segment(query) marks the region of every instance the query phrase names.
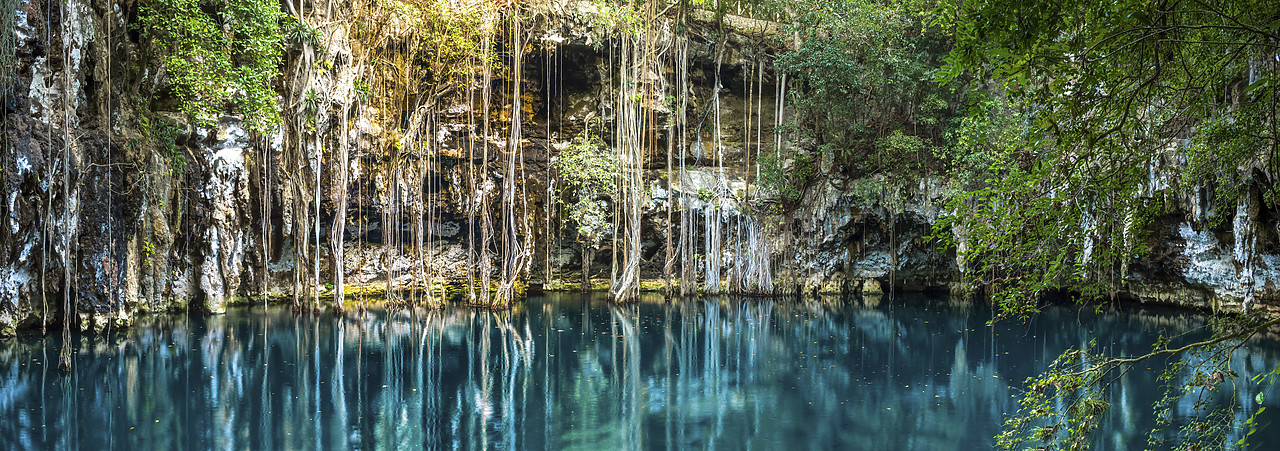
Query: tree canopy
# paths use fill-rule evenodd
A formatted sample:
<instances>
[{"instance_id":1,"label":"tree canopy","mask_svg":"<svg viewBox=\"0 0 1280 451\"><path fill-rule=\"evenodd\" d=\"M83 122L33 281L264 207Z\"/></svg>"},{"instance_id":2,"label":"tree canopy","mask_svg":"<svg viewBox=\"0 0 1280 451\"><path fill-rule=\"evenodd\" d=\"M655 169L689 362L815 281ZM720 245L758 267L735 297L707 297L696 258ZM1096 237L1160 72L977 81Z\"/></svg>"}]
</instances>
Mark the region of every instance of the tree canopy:
<instances>
[{"instance_id":1,"label":"tree canopy","mask_svg":"<svg viewBox=\"0 0 1280 451\"><path fill-rule=\"evenodd\" d=\"M942 1L934 11L934 25L952 30L956 42L934 80L948 84L967 77L989 81L988 86L968 85L981 98L996 98L1025 121L1026 129L1000 149L993 178L951 201L952 216L938 224L940 235L959 252L975 287L983 287L1001 307L1002 316L1032 315L1045 294L1057 291L1093 297L1114 293L1128 282L1131 265L1145 256L1151 242L1147 235L1156 216L1174 215L1200 229L1218 227L1227 219L1250 213L1240 206L1252 199L1271 211L1279 204L1276 72L1280 41L1280 10L1271 2L1233 1L1123 1L1098 4L1052 1L1011 2ZM1148 356L1110 357L1094 346L1067 352L1047 373L1028 382L1019 413L1010 417L997 443L1006 447L1087 448L1100 416L1106 412L1108 384L1134 368L1135 363L1155 357L1174 357L1164 377L1168 396L1154 407L1163 427L1174 426L1167 411L1182 399L1195 406L1197 416L1179 425L1179 447L1226 446L1233 427L1222 409L1197 401L1232 374L1227 355L1274 322L1228 316L1214 325L1215 338L1175 348L1162 341ZM1198 193L1211 200L1206 211L1187 211L1186 205ZM980 121L990 116L990 110L970 108L970 119ZM1256 414L1249 406L1232 407ZM1162 446L1154 432L1152 446Z\"/></svg>"},{"instance_id":2,"label":"tree canopy","mask_svg":"<svg viewBox=\"0 0 1280 451\"><path fill-rule=\"evenodd\" d=\"M1277 206L1277 185L1276 54L1280 47L1280 10L1262 1L1126 1L1104 4L1044 1L1022 2L979 2L942 1L934 12L934 24L952 30L956 42L934 80L950 83L965 75L993 81L991 90L1011 99L1025 115L1028 127L1024 140L1006 148L1000 161L1011 162L984 187L954 201L952 210L962 212L943 225L964 232L953 239L984 285L991 286L1010 314L1034 312L1033 299L1049 290L1064 289L1095 295L1112 292L1124 283L1131 261L1147 249L1142 232L1154 216L1177 211L1179 196L1205 190L1218 210L1190 220L1209 227L1229 218L1248 189L1255 186L1267 206Z\"/></svg>"}]
</instances>

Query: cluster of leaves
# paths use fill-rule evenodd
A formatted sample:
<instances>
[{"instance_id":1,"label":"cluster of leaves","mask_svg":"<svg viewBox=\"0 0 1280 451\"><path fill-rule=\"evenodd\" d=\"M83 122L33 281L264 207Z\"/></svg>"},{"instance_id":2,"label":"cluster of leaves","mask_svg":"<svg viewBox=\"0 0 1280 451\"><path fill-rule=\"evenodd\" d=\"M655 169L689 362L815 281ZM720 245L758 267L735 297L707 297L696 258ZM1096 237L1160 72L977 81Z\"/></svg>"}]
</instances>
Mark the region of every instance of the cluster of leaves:
<instances>
[{"instance_id":1,"label":"cluster of leaves","mask_svg":"<svg viewBox=\"0 0 1280 451\"><path fill-rule=\"evenodd\" d=\"M161 150L161 155L169 160L169 175L175 179L179 179L185 170L187 162L183 151L177 144L177 139L181 132L177 125L163 118L154 118L149 114L141 114L139 118L139 130L150 142Z\"/></svg>"},{"instance_id":2,"label":"cluster of leaves","mask_svg":"<svg viewBox=\"0 0 1280 451\"><path fill-rule=\"evenodd\" d=\"M1022 449L1040 445L1045 449L1061 448L1066 449L1088 449L1092 441L1090 433L1100 425L1102 418L1110 407L1098 382L1104 378L1125 370L1116 366L1097 365L1099 359L1089 352L1093 347L1094 342L1083 350L1068 350L1051 363L1048 371L1025 382L1026 391L1019 402L1019 415L1007 418L1003 432L996 437L996 446L1006 449Z\"/></svg>"},{"instance_id":3,"label":"cluster of leaves","mask_svg":"<svg viewBox=\"0 0 1280 451\"><path fill-rule=\"evenodd\" d=\"M164 120L158 120L152 139L163 149L163 155L167 156L170 166L170 176L176 179L180 177L185 170L187 162L184 152L176 143L177 138L179 131L176 125Z\"/></svg>"},{"instance_id":4,"label":"cluster of leaves","mask_svg":"<svg viewBox=\"0 0 1280 451\"><path fill-rule=\"evenodd\" d=\"M996 446L1007 449L1089 449L1096 439L1092 434L1105 420L1111 406L1108 400L1113 398L1114 383L1133 371L1147 371L1153 363L1164 367L1156 378L1166 394L1153 405L1156 427L1148 432L1148 449L1219 449L1234 441L1235 446L1247 447L1251 435L1257 431L1259 424L1257 416L1267 410L1262 405L1265 395L1280 374L1280 368L1259 374L1251 381L1267 388L1253 397L1257 406L1241 405L1232 391L1245 388L1232 383L1239 375L1232 368L1232 358L1254 333L1275 326L1280 320L1261 321L1247 316L1214 317L1209 325L1209 337L1200 341L1160 337L1146 355L1109 357L1092 341L1081 349L1068 349L1047 367L1046 371L1025 381L1017 413L1006 417L1003 430L996 438ZM1243 426L1237 423L1240 410L1247 413Z\"/></svg>"},{"instance_id":5,"label":"cluster of leaves","mask_svg":"<svg viewBox=\"0 0 1280 451\"><path fill-rule=\"evenodd\" d=\"M295 16L284 16L282 23L282 34L284 39L288 42L299 46L308 45L314 48L320 48L322 45L319 30L303 21L298 20Z\"/></svg>"},{"instance_id":6,"label":"cluster of leaves","mask_svg":"<svg viewBox=\"0 0 1280 451\"><path fill-rule=\"evenodd\" d=\"M228 111L242 114L250 129L262 131L279 122L280 111L271 82L279 73L282 56L281 12L279 2L263 0L234 0L212 1L190 0L148 0L139 4L138 27L144 39L149 56L164 66L168 87L181 103L181 111L197 122L207 125L211 118Z\"/></svg>"},{"instance_id":7,"label":"cluster of leaves","mask_svg":"<svg viewBox=\"0 0 1280 451\"><path fill-rule=\"evenodd\" d=\"M790 154L790 162L780 153L765 152L760 154L759 164L761 169L759 183L770 190L777 199L786 204L793 204L800 201L804 188L815 178L817 166L811 159L809 154L805 153Z\"/></svg>"},{"instance_id":8,"label":"cluster of leaves","mask_svg":"<svg viewBox=\"0 0 1280 451\"><path fill-rule=\"evenodd\" d=\"M784 35L797 38L798 47L780 54L775 64L793 81L789 107L794 109L795 121L785 130L804 150L778 156L772 164L787 167L778 171L796 171L803 165L816 165L815 178L839 173L850 180L872 174L888 175L890 179L915 179L944 169L940 159L948 154L938 149L947 146L952 113L961 104L962 90L929 82L949 47L940 29L926 26L926 4L918 2L887 2L872 0L845 0L834 2L801 2L794 5L795 16ZM779 194L804 188L784 178L766 186Z\"/></svg>"},{"instance_id":9,"label":"cluster of leaves","mask_svg":"<svg viewBox=\"0 0 1280 451\"><path fill-rule=\"evenodd\" d=\"M143 257L143 264L144 268L150 269L153 265L153 261L155 256L156 251L155 246L150 240L145 240L142 247Z\"/></svg>"},{"instance_id":10,"label":"cluster of leaves","mask_svg":"<svg viewBox=\"0 0 1280 451\"><path fill-rule=\"evenodd\" d=\"M601 31L609 35L628 33L634 35L644 30L646 26L644 13L638 9L638 5L627 2L618 2L607 0L597 0L591 2L591 7L582 11L581 18L590 28ZM595 41L596 47L600 46L603 42Z\"/></svg>"},{"instance_id":11,"label":"cluster of leaves","mask_svg":"<svg viewBox=\"0 0 1280 451\"><path fill-rule=\"evenodd\" d=\"M986 181L1002 177L1007 170L1024 165L1034 157L1029 151L1029 123L1026 103L1018 99L1009 99L1000 92L986 89L977 89L969 92L966 114L953 118L947 132L946 145L934 147L935 156L943 166L942 171L948 178L963 188L976 189L987 185Z\"/></svg>"},{"instance_id":12,"label":"cluster of leaves","mask_svg":"<svg viewBox=\"0 0 1280 451\"><path fill-rule=\"evenodd\" d=\"M559 153L554 164L564 187L560 190L560 202L566 205L570 218L577 226L579 240L586 246L599 246L603 239L611 233L611 224L609 217L608 201L618 195L615 180L618 174L618 165L614 154L605 145L600 135L589 125L576 137L569 147Z\"/></svg>"}]
</instances>

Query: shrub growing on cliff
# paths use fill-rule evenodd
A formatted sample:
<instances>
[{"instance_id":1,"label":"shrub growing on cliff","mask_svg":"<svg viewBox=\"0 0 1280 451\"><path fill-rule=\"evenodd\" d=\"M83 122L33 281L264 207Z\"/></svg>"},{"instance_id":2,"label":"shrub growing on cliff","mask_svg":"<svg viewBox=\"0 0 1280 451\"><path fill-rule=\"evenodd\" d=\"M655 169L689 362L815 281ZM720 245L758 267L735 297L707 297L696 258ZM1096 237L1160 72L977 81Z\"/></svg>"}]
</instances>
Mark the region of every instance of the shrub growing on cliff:
<instances>
[{"instance_id":1,"label":"shrub growing on cliff","mask_svg":"<svg viewBox=\"0 0 1280 451\"><path fill-rule=\"evenodd\" d=\"M153 62L165 70L167 87L180 103L180 111L194 120L207 123L208 119L224 112L240 113L251 129L262 131L278 122L280 113L275 92L269 83L278 75L282 59L280 24L281 14L278 2L266 0L232 0L210 1L188 0L148 0L139 3L138 27L144 40L144 49Z\"/></svg>"},{"instance_id":2,"label":"shrub growing on cliff","mask_svg":"<svg viewBox=\"0 0 1280 451\"><path fill-rule=\"evenodd\" d=\"M595 251L607 236L612 233L607 201L617 195L617 187L615 181L618 171L618 166L613 152L605 146L604 142L589 124L574 140L568 148L560 152L555 161L555 167L563 186L559 192L559 201L567 207L569 219L575 224L579 242L583 248L583 278L585 284L590 263Z\"/></svg>"},{"instance_id":3,"label":"shrub growing on cliff","mask_svg":"<svg viewBox=\"0 0 1280 451\"><path fill-rule=\"evenodd\" d=\"M810 149L812 155L782 152L770 163L783 172L813 171L818 178L838 173L847 179L876 174L888 175L888 179L916 178L941 168L935 149L944 145L952 106L963 92L923 81L930 78L948 47L939 30L925 27L922 6L913 2L902 3L861 0L846 0L837 2L802 2L794 6L796 13L786 36L798 38L799 47L778 55L777 67L789 77L788 107L794 110L794 122L781 131L797 139L801 148ZM796 181L784 177L775 179L772 188L777 193L794 193L798 187L787 183ZM781 169L781 163L790 160L790 166Z\"/></svg>"}]
</instances>

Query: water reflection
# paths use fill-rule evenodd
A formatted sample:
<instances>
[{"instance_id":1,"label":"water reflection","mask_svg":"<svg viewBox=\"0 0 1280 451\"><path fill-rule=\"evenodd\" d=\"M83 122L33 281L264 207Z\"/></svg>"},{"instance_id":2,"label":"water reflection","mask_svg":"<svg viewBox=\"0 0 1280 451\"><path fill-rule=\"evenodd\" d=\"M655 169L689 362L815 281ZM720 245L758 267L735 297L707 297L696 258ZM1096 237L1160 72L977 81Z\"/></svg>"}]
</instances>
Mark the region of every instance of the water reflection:
<instances>
[{"instance_id":1,"label":"water reflection","mask_svg":"<svg viewBox=\"0 0 1280 451\"><path fill-rule=\"evenodd\" d=\"M1204 320L1194 314L1146 310L1099 314L1079 309L1051 309L1032 323L985 325L991 314L985 307L913 297L875 306L850 307L834 300L806 302L717 299L703 302L615 306L594 298L566 295L533 299L510 313L466 310L375 312L341 318L308 316L258 307L212 317L165 317L122 333L77 338L75 376L61 376L52 365L60 340L26 336L0 344L0 448L242 448L265 449L329 448L612 449L672 448L784 449L807 448L880 449L955 449L989 447L1004 414L1017 406L1009 386L1039 372L1064 349L1094 340L1111 353L1146 352L1158 334L1175 335L1202 325ZM1150 406L1160 397L1153 371L1127 373L1111 396L1114 407L1097 445L1104 449L1142 448L1151 422ZM1230 358L1242 381L1276 366L1276 346L1263 343L1237 349ZM1253 393L1225 386L1219 401L1251 406ZM1241 425L1249 412L1237 408L1233 421ZM1272 444L1280 430L1263 430ZM1184 415L1194 406L1178 405Z\"/></svg>"}]
</instances>

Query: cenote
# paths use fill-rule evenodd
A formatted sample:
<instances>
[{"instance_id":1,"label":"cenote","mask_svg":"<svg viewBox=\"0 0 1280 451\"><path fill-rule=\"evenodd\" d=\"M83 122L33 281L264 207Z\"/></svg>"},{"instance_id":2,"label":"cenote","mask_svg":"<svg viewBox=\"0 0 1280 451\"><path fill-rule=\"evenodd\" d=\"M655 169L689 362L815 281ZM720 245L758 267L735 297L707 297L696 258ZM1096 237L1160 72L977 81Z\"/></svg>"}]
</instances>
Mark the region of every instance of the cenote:
<instances>
[{"instance_id":1,"label":"cenote","mask_svg":"<svg viewBox=\"0 0 1280 451\"><path fill-rule=\"evenodd\" d=\"M1280 448L1276 382L1280 368L1280 1L762 0L136 0L0 0L0 437L0 449L717 449L962 450L1000 447L1042 449ZM1045 306L1050 294L1080 302ZM361 311L369 297L388 305Z\"/></svg>"},{"instance_id":2,"label":"cenote","mask_svg":"<svg viewBox=\"0 0 1280 451\"><path fill-rule=\"evenodd\" d=\"M73 336L75 372L64 376L54 366L62 339L29 331L3 344L0 385L0 448L183 449L385 449L392 448L553 449L989 449L1024 380L1039 373L1064 350L1093 341L1115 355L1147 352L1159 335L1175 336L1174 342L1202 337L1207 317L1190 311L1122 306L1108 312L1080 306L1054 306L1028 322L1000 321L988 326L993 311L980 303L917 294L870 304L836 297L816 300L712 298L672 303L611 304L601 295L549 294L532 297L508 312L449 307L437 310L374 310L342 316L298 314L281 307L237 307L223 315L155 316L131 329ZM1162 396L1157 367L1123 375L1109 400L1113 408L1095 438L1095 449L1141 449L1154 423L1150 406ZM1233 352L1231 367L1246 380L1277 366L1277 344L1257 339ZM1239 440L1259 386L1227 383L1210 393L1208 401L1231 407ZM1249 440L1263 447L1280 442L1280 430L1264 427ZM1257 418L1265 426L1277 418L1265 413ZM1185 402L1174 410L1180 413L1193 407Z\"/></svg>"}]
</instances>

